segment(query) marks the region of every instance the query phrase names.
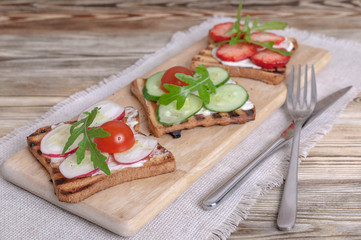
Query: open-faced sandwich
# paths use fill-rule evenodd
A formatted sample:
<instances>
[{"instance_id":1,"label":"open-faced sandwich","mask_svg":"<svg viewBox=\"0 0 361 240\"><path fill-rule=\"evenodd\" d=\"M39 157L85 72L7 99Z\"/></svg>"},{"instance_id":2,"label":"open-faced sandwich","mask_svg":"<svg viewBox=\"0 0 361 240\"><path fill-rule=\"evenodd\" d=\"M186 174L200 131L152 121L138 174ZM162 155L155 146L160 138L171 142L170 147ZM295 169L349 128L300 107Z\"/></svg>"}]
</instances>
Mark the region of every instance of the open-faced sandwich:
<instances>
[{"instance_id":1,"label":"open-faced sandwich","mask_svg":"<svg viewBox=\"0 0 361 240\"><path fill-rule=\"evenodd\" d=\"M28 146L31 152L49 173L56 195L60 201L73 203L78 202L100 191L119 184L137 179L149 177L174 171L176 166L173 154L159 144L157 139L146 136L139 131L139 115L137 110L131 107L123 107L111 101L103 101L91 107L80 116L76 122L67 122L40 128L27 138Z\"/></svg>"},{"instance_id":2,"label":"open-faced sandwich","mask_svg":"<svg viewBox=\"0 0 361 240\"><path fill-rule=\"evenodd\" d=\"M221 67L227 70L232 77L243 77L262 81L269 84L279 84L285 79L286 65L289 61L293 52L297 49L298 45L296 39L284 37L270 32L266 32L266 30L283 29L288 25L286 22L270 21L262 24L258 24L258 19L255 19L250 25L250 17L246 16L244 24L240 24L241 18L241 3L238 12L238 16L236 22L228 22L215 25L209 32L209 44L207 48L200 51L191 61L191 69L194 70L196 66L203 64L207 67L214 66Z\"/></svg>"},{"instance_id":3,"label":"open-faced sandwich","mask_svg":"<svg viewBox=\"0 0 361 240\"><path fill-rule=\"evenodd\" d=\"M131 87L131 91L143 105L147 114L148 120L148 127L155 137L159 137L167 133L172 134L175 138L180 137L180 131L186 129L191 129L200 126L206 127L214 125L242 124L255 119L255 107L249 99L248 93L245 88L230 79L230 75L225 69L218 67L210 67L206 68L203 64L195 68L196 72L194 74L187 68L180 66L173 67L165 71L161 71L154 74L147 79L139 78L132 82Z\"/></svg>"}]
</instances>

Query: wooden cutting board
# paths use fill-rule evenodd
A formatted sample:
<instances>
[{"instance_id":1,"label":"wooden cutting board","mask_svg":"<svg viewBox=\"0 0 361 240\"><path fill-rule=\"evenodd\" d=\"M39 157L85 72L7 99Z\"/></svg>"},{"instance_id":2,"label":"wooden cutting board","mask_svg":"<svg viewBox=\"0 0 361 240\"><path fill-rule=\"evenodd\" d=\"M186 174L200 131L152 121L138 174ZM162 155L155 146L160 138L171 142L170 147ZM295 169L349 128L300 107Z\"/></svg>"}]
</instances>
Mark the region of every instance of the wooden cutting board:
<instances>
[{"instance_id":1,"label":"wooden cutting board","mask_svg":"<svg viewBox=\"0 0 361 240\"><path fill-rule=\"evenodd\" d=\"M224 155L242 141L252 131L285 102L287 89L285 82L275 86L252 80L240 78L231 78L247 88L251 101L256 105L256 120L242 125L216 126L205 128L200 127L195 129L183 131L181 139L173 139L168 135L163 136L159 139L160 143L172 152L176 159L177 168L175 172L145 179L138 180L118 185L93 195L80 203L72 204L57 201L48 173L25 148L6 161L2 166L2 175L9 181L70 212L123 236L130 236L134 234L173 201L203 174L219 161ZM314 64L317 73L326 66L331 58L331 53L325 50L304 45L301 44L288 65L295 64ZM191 58L207 45L207 40L203 39L148 73L145 78L156 72L177 65L189 66ZM146 117L141 104L131 95L128 85L107 99L117 102L123 106L132 106L139 109L141 118L141 132L148 133Z\"/></svg>"}]
</instances>

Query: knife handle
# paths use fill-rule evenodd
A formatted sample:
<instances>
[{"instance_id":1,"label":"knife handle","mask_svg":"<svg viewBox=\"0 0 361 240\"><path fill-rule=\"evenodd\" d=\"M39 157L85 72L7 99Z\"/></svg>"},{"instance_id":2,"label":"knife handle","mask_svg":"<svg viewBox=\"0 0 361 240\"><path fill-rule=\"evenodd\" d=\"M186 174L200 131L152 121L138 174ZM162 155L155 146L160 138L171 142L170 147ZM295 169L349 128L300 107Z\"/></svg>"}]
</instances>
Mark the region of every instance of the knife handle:
<instances>
[{"instance_id":1,"label":"knife handle","mask_svg":"<svg viewBox=\"0 0 361 240\"><path fill-rule=\"evenodd\" d=\"M223 184L219 186L212 192L203 200L202 205L203 209L207 210L211 210L216 208L223 199L247 176L251 171L267 157L286 143L288 139L280 137L269 146L264 152L257 156L257 158L250 163L244 168L239 171L232 176Z\"/></svg>"}]
</instances>

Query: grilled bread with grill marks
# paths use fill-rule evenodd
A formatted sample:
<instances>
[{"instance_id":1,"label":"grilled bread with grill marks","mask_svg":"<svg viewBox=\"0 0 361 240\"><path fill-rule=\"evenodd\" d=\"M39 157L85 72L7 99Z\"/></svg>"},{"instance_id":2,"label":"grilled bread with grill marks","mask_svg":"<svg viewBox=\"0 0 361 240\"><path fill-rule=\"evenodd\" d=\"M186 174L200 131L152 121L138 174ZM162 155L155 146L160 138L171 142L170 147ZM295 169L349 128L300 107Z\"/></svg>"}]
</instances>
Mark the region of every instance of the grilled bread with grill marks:
<instances>
[{"instance_id":1,"label":"grilled bread with grill marks","mask_svg":"<svg viewBox=\"0 0 361 240\"><path fill-rule=\"evenodd\" d=\"M58 163L52 162L50 158L42 154L40 147L42 138L51 130L51 126L46 126L37 130L27 138L28 147L30 151L49 173L55 192L59 200L64 202L75 203L81 201L98 192L113 186L126 182L134 180L158 175L174 171L176 167L175 159L172 153L167 150L158 143L157 147L151 155L147 157L147 160L142 167L131 167L118 170L112 171L110 175L101 174L87 177L68 179L63 176L60 172ZM133 129L137 132L139 129L139 115L137 115L138 123ZM126 114L122 121L126 123L127 121L127 111Z\"/></svg>"},{"instance_id":2,"label":"grilled bread with grill marks","mask_svg":"<svg viewBox=\"0 0 361 240\"><path fill-rule=\"evenodd\" d=\"M148 126L150 130L154 136L159 137L166 133L170 133L174 136L172 133L182 130L195 128L200 126L205 127L216 125L242 124L255 119L255 108L246 111L239 109L231 112L223 113L213 113L209 115L197 114L189 118L184 122L178 124L170 125L164 125L158 122L157 113L156 113L158 106L156 102L146 100L143 95L142 91L144 87L146 80L147 79L139 78L132 82L130 87L131 91L137 98L141 103L145 109L147 116L148 122Z\"/></svg>"},{"instance_id":3,"label":"grilled bread with grill marks","mask_svg":"<svg viewBox=\"0 0 361 240\"><path fill-rule=\"evenodd\" d=\"M262 81L268 84L276 85L280 83L285 79L286 69L287 65L284 67L280 68L264 69L266 68L258 69L241 67L224 65L212 56L212 50L215 46L213 41L210 40L207 48L202 50L196 55L192 58L191 63L191 70L195 72L195 67L201 64L205 65L207 67L215 66L216 67L221 67L227 70L231 77L240 77L253 79ZM293 43L294 47L291 52L295 52L298 47L297 41L293 37L288 39Z\"/></svg>"}]
</instances>

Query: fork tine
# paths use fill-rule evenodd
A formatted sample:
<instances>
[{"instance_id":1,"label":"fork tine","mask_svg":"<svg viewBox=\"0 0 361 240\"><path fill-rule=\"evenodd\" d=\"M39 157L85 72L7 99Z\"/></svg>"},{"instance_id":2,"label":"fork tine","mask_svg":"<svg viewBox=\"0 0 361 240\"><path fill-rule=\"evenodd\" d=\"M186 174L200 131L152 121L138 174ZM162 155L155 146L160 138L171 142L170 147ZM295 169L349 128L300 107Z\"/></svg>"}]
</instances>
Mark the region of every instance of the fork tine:
<instances>
[{"instance_id":1,"label":"fork tine","mask_svg":"<svg viewBox=\"0 0 361 240\"><path fill-rule=\"evenodd\" d=\"M288 85L287 98L287 104L288 108L291 107L290 104L294 105L293 102L293 97L294 81L294 65L292 65L289 81Z\"/></svg>"},{"instance_id":2,"label":"fork tine","mask_svg":"<svg viewBox=\"0 0 361 240\"><path fill-rule=\"evenodd\" d=\"M314 106L316 104L317 100L317 88L315 76L314 65L312 65L312 69L311 86L311 106Z\"/></svg>"},{"instance_id":3,"label":"fork tine","mask_svg":"<svg viewBox=\"0 0 361 240\"><path fill-rule=\"evenodd\" d=\"M308 66L306 63L305 67L305 71L304 84L304 97L301 108L303 108L305 106L307 109L309 106L309 104L307 102L307 98L308 88L307 90L308 84L308 75L307 77L308 73L307 75L308 71Z\"/></svg>"},{"instance_id":4,"label":"fork tine","mask_svg":"<svg viewBox=\"0 0 361 240\"><path fill-rule=\"evenodd\" d=\"M296 104L300 104L298 105L301 106L300 94L301 84L301 65L299 64L298 74L297 85L297 91ZM296 107L295 105L294 107Z\"/></svg>"}]
</instances>

